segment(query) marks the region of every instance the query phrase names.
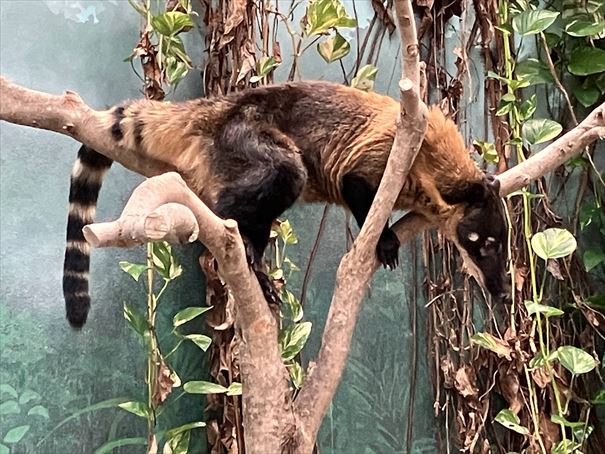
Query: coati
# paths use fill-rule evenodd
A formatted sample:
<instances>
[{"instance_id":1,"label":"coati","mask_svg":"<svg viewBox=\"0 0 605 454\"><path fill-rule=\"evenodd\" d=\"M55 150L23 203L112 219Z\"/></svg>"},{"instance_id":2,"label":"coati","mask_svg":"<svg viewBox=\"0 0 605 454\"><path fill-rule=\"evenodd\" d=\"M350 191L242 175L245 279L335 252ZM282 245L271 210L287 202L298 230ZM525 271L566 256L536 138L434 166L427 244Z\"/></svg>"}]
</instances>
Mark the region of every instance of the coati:
<instances>
[{"instance_id":1,"label":"coati","mask_svg":"<svg viewBox=\"0 0 605 454\"><path fill-rule=\"evenodd\" d=\"M400 104L389 97L327 82L297 82L249 89L219 97L172 103L138 100L103 112L103 121L118 147L142 160L153 160L179 172L192 190L219 216L237 220L251 264L259 262L268 243L271 223L298 199L309 202L319 201L342 205L349 208L360 227L364 222L382 176L395 134ZM436 107L429 109L426 136L394 208L413 210L437 221L442 232L456 243L476 277L495 299L502 300L507 297L505 270L506 227L496 180L483 174L471 159L455 124ZM85 146L80 151L72 175L63 286L68 319L72 326L80 327L85 323L90 304L88 288L89 249L81 233L82 226L91 222L103 176L112 161ZM377 245L377 256L383 265L393 268L398 264L399 241L387 224Z\"/></svg>"}]
</instances>

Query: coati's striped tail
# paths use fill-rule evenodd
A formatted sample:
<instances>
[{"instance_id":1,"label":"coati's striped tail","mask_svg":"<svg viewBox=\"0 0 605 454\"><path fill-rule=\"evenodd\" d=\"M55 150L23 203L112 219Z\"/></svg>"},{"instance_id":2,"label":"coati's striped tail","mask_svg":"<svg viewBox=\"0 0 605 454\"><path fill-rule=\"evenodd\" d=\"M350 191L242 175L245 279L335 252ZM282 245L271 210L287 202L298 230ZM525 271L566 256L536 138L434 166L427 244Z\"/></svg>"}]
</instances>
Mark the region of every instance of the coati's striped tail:
<instances>
[{"instance_id":1,"label":"coati's striped tail","mask_svg":"<svg viewBox=\"0 0 605 454\"><path fill-rule=\"evenodd\" d=\"M113 161L84 145L80 149L71 174L69 200L69 209L66 238L67 240L64 263L63 290L66 307L66 317L73 328L80 328L85 324L90 307L89 284L90 245L84 239L82 228L94 221L97 200L104 176Z\"/></svg>"}]
</instances>

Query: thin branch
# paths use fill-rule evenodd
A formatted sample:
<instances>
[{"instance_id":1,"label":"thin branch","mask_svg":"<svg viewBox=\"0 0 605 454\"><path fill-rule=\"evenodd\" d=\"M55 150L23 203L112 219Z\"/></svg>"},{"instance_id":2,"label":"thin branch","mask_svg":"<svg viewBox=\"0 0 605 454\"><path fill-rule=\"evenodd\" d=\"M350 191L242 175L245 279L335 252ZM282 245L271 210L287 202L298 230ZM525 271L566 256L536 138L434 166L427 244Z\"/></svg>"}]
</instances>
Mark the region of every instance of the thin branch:
<instances>
[{"instance_id":1,"label":"thin branch","mask_svg":"<svg viewBox=\"0 0 605 454\"><path fill-rule=\"evenodd\" d=\"M546 147L540 152L535 154L521 163L498 176L501 183L500 195L504 196L527 185L532 181L555 169L580 152L588 145L601 138L605 137L605 102L594 110L577 126Z\"/></svg>"},{"instance_id":2,"label":"thin branch","mask_svg":"<svg viewBox=\"0 0 605 454\"><path fill-rule=\"evenodd\" d=\"M410 0L398 0L395 4L402 44L403 75L399 85L401 92L401 113L397 128L397 132L384 174L368 215L351 251L345 255L338 269L336 285L322 339L322 343L316 365L310 364L308 378L295 403L295 408L301 423L301 452L310 452L326 410L334 394L343 372L357 318L366 289L377 264L375 250L378 239L420 147L426 128L426 107L419 98L419 59L414 18Z\"/></svg>"}]
</instances>

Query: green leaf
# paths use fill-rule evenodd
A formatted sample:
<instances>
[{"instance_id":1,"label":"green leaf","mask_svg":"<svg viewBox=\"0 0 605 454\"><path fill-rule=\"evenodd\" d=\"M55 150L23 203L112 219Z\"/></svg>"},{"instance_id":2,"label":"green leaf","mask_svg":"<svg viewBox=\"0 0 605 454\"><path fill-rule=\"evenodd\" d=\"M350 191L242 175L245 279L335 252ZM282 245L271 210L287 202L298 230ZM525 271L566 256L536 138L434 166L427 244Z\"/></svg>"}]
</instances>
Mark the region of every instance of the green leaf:
<instances>
[{"instance_id":1,"label":"green leaf","mask_svg":"<svg viewBox=\"0 0 605 454\"><path fill-rule=\"evenodd\" d=\"M537 94L532 94L531 97L525 100L520 104L518 108L520 119L521 121L525 121L532 117L536 110L537 106Z\"/></svg>"},{"instance_id":2,"label":"green leaf","mask_svg":"<svg viewBox=\"0 0 605 454\"><path fill-rule=\"evenodd\" d=\"M572 346L562 346L557 349L557 358L562 365L573 374L577 375L587 373L591 371L596 367L598 363L590 354L579 348Z\"/></svg>"},{"instance_id":3,"label":"green leaf","mask_svg":"<svg viewBox=\"0 0 605 454\"><path fill-rule=\"evenodd\" d=\"M573 429L580 427L582 427L581 428L585 426L585 422L571 422L567 420L562 416L555 414L551 416L551 421L556 424L560 424Z\"/></svg>"},{"instance_id":4,"label":"green leaf","mask_svg":"<svg viewBox=\"0 0 605 454\"><path fill-rule=\"evenodd\" d=\"M473 144L476 150L481 154L483 158L486 162L494 164L499 161L499 157L496 150L495 145L491 142L487 142L475 140Z\"/></svg>"},{"instance_id":5,"label":"green leaf","mask_svg":"<svg viewBox=\"0 0 605 454\"><path fill-rule=\"evenodd\" d=\"M142 273L148 269L145 264L140 264L132 263L125 261L119 261L119 265L122 270L131 276L137 283Z\"/></svg>"},{"instance_id":6,"label":"green leaf","mask_svg":"<svg viewBox=\"0 0 605 454\"><path fill-rule=\"evenodd\" d=\"M189 15L181 12L166 12L151 18L151 25L153 29L162 35L167 36L172 36L184 31L187 31L193 27L193 21Z\"/></svg>"},{"instance_id":7,"label":"green leaf","mask_svg":"<svg viewBox=\"0 0 605 454\"><path fill-rule=\"evenodd\" d=\"M7 432L3 439L4 443L9 444L15 444L19 442L25 435L30 429L30 425L23 425L11 429Z\"/></svg>"},{"instance_id":8,"label":"green leaf","mask_svg":"<svg viewBox=\"0 0 605 454\"><path fill-rule=\"evenodd\" d=\"M600 21L588 15L574 15L573 19L565 26L565 32L571 36L578 37L594 36L602 33L605 29L605 22L601 19Z\"/></svg>"},{"instance_id":9,"label":"green leaf","mask_svg":"<svg viewBox=\"0 0 605 454\"><path fill-rule=\"evenodd\" d=\"M514 103L512 102L501 99L499 103L498 107L496 111L496 116L508 115L512 110L514 106Z\"/></svg>"},{"instance_id":10,"label":"green leaf","mask_svg":"<svg viewBox=\"0 0 605 454\"><path fill-rule=\"evenodd\" d=\"M118 405L121 408L129 412L145 419L149 418L150 412L149 414L149 409L146 403L138 401L128 401L130 402L125 402Z\"/></svg>"},{"instance_id":11,"label":"green leaf","mask_svg":"<svg viewBox=\"0 0 605 454\"><path fill-rule=\"evenodd\" d=\"M590 249L585 251L583 255L583 261L587 272L591 270L605 261L605 254L603 251L599 251Z\"/></svg>"},{"instance_id":12,"label":"green leaf","mask_svg":"<svg viewBox=\"0 0 605 454\"><path fill-rule=\"evenodd\" d=\"M573 93L576 99L585 107L589 107L598 101L601 93L597 86L591 85L586 86L582 85L577 86L573 89Z\"/></svg>"},{"instance_id":13,"label":"green leaf","mask_svg":"<svg viewBox=\"0 0 605 454\"><path fill-rule=\"evenodd\" d=\"M337 32L335 36L322 42L317 44L317 49L319 53L326 62L327 63L331 63L342 58L347 55L350 51L350 45L344 37Z\"/></svg>"},{"instance_id":14,"label":"green leaf","mask_svg":"<svg viewBox=\"0 0 605 454\"><path fill-rule=\"evenodd\" d=\"M356 76L352 79L351 83L351 87L359 89L365 91L369 91L373 89L374 83L378 69L374 66L369 64L370 65L365 65L359 69Z\"/></svg>"},{"instance_id":15,"label":"green leaf","mask_svg":"<svg viewBox=\"0 0 605 454\"><path fill-rule=\"evenodd\" d=\"M178 312L173 318L173 325L175 328L184 324L204 313L212 309L212 306L208 307L203 307L191 306L193 307L188 307Z\"/></svg>"},{"instance_id":16,"label":"green leaf","mask_svg":"<svg viewBox=\"0 0 605 454\"><path fill-rule=\"evenodd\" d=\"M536 313L544 314L546 317L559 316L564 314L564 311L554 307L537 303L533 301L529 300L525 300L524 303L527 311L529 315L538 314Z\"/></svg>"},{"instance_id":17,"label":"green leaf","mask_svg":"<svg viewBox=\"0 0 605 454\"><path fill-rule=\"evenodd\" d=\"M0 454L10 454L10 449L5 445L0 443Z\"/></svg>"},{"instance_id":18,"label":"green leaf","mask_svg":"<svg viewBox=\"0 0 605 454\"><path fill-rule=\"evenodd\" d=\"M298 243L298 239L288 219L280 222L274 229L275 232L280 239L284 244L290 245Z\"/></svg>"},{"instance_id":19,"label":"green leaf","mask_svg":"<svg viewBox=\"0 0 605 454\"><path fill-rule=\"evenodd\" d=\"M182 273L182 269L177 264L172 251L172 247L165 241L152 242L152 259L154 267L162 278L169 281L174 279Z\"/></svg>"},{"instance_id":20,"label":"green leaf","mask_svg":"<svg viewBox=\"0 0 605 454\"><path fill-rule=\"evenodd\" d=\"M235 396L242 395L242 384L238 382L232 382L228 388L227 391L227 395L230 396Z\"/></svg>"},{"instance_id":21,"label":"green leaf","mask_svg":"<svg viewBox=\"0 0 605 454\"><path fill-rule=\"evenodd\" d=\"M2 402L0 405L0 415L13 414L19 414L21 411L20 407L17 401L15 400L7 400L9 401Z\"/></svg>"},{"instance_id":22,"label":"green leaf","mask_svg":"<svg viewBox=\"0 0 605 454\"><path fill-rule=\"evenodd\" d=\"M281 300L288 309L289 313L289 317L292 321L296 323L300 321L303 317L303 310L302 306L299 301L292 292L284 288L280 295Z\"/></svg>"},{"instance_id":23,"label":"green leaf","mask_svg":"<svg viewBox=\"0 0 605 454\"><path fill-rule=\"evenodd\" d=\"M514 30L523 36L540 33L550 26L555 20L559 16L559 12L557 12L546 10L527 10L529 11L524 11L514 17L512 21L512 25Z\"/></svg>"},{"instance_id":24,"label":"green leaf","mask_svg":"<svg viewBox=\"0 0 605 454\"><path fill-rule=\"evenodd\" d=\"M504 357L510 360L512 350L508 344L504 341L495 337L489 333L484 332L474 334L471 338L472 343L489 350L495 353L500 357Z\"/></svg>"},{"instance_id":25,"label":"green leaf","mask_svg":"<svg viewBox=\"0 0 605 454\"><path fill-rule=\"evenodd\" d=\"M518 78L527 81L530 85L547 84L555 83L548 66L544 63L534 58L528 58L517 63L515 70L515 73Z\"/></svg>"},{"instance_id":26,"label":"green leaf","mask_svg":"<svg viewBox=\"0 0 605 454\"><path fill-rule=\"evenodd\" d=\"M184 384L184 388L185 392L192 394L219 394L227 392L227 388L218 384L210 382L204 381L191 381Z\"/></svg>"},{"instance_id":27,"label":"green leaf","mask_svg":"<svg viewBox=\"0 0 605 454\"><path fill-rule=\"evenodd\" d=\"M605 389L603 389L599 391L592 400L592 403L596 405L605 405Z\"/></svg>"},{"instance_id":28,"label":"green leaf","mask_svg":"<svg viewBox=\"0 0 605 454\"><path fill-rule=\"evenodd\" d=\"M183 337L191 341L201 349L205 352L209 347L212 341L211 338L205 335L199 334L188 334Z\"/></svg>"},{"instance_id":29,"label":"green leaf","mask_svg":"<svg viewBox=\"0 0 605 454\"><path fill-rule=\"evenodd\" d=\"M342 27L343 28L354 28L357 24L354 18L347 15L341 0L317 0L308 3L306 18L307 23L305 32L308 36L319 35L327 32L332 28Z\"/></svg>"},{"instance_id":30,"label":"green leaf","mask_svg":"<svg viewBox=\"0 0 605 454\"><path fill-rule=\"evenodd\" d=\"M139 311L136 307L125 302L124 305L124 312L123 310L124 317L128 322L135 332L145 339L149 336L149 326L148 322L146 318L141 311Z\"/></svg>"},{"instance_id":31,"label":"green leaf","mask_svg":"<svg viewBox=\"0 0 605 454\"><path fill-rule=\"evenodd\" d=\"M41 405L36 405L29 410L27 414L31 416L33 415L40 416L44 418L49 419L49 414L48 409Z\"/></svg>"},{"instance_id":32,"label":"green leaf","mask_svg":"<svg viewBox=\"0 0 605 454\"><path fill-rule=\"evenodd\" d=\"M192 430L193 429L205 427L207 423L200 421L188 423L178 427L167 430L165 434L165 438L172 438L180 433Z\"/></svg>"},{"instance_id":33,"label":"green leaf","mask_svg":"<svg viewBox=\"0 0 605 454\"><path fill-rule=\"evenodd\" d=\"M187 74L189 69L186 63L180 61L173 57L167 57L166 60L166 74L168 81L169 85L177 85Z\"/></svg>"},{"instance_id":34,"label":"green leaf","mask_svg":"<svg viewBox=\"0 0 605 454\"><path fill-rule=\"evenodd\" d=\"M41 396L36 392L32 390L28 389L26 389L21 395L19 398L19 404L21 405L25 405L31 402L32 401L41 399Z\"/></svg>"},{"instance_id":35,"label":"green leaf","mask_svg":"<svg viewBox=\"0 0 605 454\"><path fill-rule=\"evenodd\" d=\"M273 57L263 56L257 63L256 67L256 71L257 75L251 77L250 80L251 83L255 83L258 82L267 76L274 68L278 67L280 63Z\"/></svg>"},{"instance_id":36,"label":"green leaf","mask_svg":"<svg viewBox=\"0 0 605 454\"><path fill-rule=\"evenodd\" d=\"M524 435L528 435L530 430L520 425L520 421L517 415L513 413L510 409L505 409L501 410L495 418L496 421L505 427L518 433Z\"/></svg>"},{"instance_id":37,"label":"green leaf","mask_svg":"<svg viewBox=\"0 0 605 454\"><path fill-rule=\"evenodd\" d=\"M532 248L537 255L544 260L566 257L574 252L577 246L576 240L570 232L564 229L556 228L550 228L536 234L532 237L531 242Z\"/></svg>"},{"instance_id":38,"label":"green leaf","mask_svg":"<svg viewBox=\"0 0 605 454\"><path fill-rule=\"evenodd\" d=\"M524 123L522 127L523 138L531 145L542 143L555 138L562 132L562 126L555 121L548 119L532 119Z\"/></svg>"},{"instance_id":39,"label":"green leaf","mask_svg":"<svg viewBox=\"0 0 605 454\"><path fill-rule=\"evenodd\" d=\"M116 440L109 441L105 443L94 451L94 454L106 454L111 453L117 448L125 446L140 445L147 445L147 439L140 437L138 438L124 438Z\"/></svg>"},{"instance_id":40,"label":"green leaf","mask_svg":"<svg viewBox=\"0 0 605 454\"><path fill-rule=\"evenodd\" d=\"M12 397L16 399L18 398L18 394L14 387L8 384L4 383L0 385L0 394L8 394Z\"/></svg>"},{"instance_id":41,"label":"green leaf","mask_svg":"<svg viewBox=\"0 0 605 454\"><path fill-rule=\"evenodd\" d=\"M167 443L170 449L170 454L187 454L189 449L190 437L190 431L185 431L179 433L172 437L167 440ZM166 448L163 449L166 451Z\"/></svg>"},{"instance_id":42,"label":"green leaf","mask_svg":"<svg viewBox=\"0 0 605 454\"><path fill-rule=\"evenodd\" d=\"M605 312L605 293L597 293L587 298L586 303L591 307L598 310Z\"/></svg>"},{"instance_id":43,"label":"green leaf","mask_svg":"<svg viewBox=\"0 0 605 454\"><path fill-rule=\"evenodd\" d=\"M568 439L567 439L558 443L551 448L550 454L569 454L571 453L576 454L577 449L581 448L581 444L580 444Z\"/></svg>"},{"instance_id":44,"label":"green leaf","mask_svg":"<svg viewBox=\"0 0 605 454\"><path fill-rule=\"evenodd\" d=\"M292 360L303 348L310 334L312 326L312 322L303 322L284 329L280 334L280 345L282 352L282 360L287 361Z\"/></svg>"},{"instance_id":45,"label":"green leaf","mask_svg":"<svg viewBox=\"0 0 605 454\"><path fill-rule=\"evenodd\" d=\"M600 73L605 71L605 50L598 48L585 46L574 50L571 54L568 66L568 70L573 74L579 76L583 76Z\"/></svg>"},{"instance_id":46,"label":"green leaf","mask_svg":"<svg viewBox=\"0 0 605 454\"><path fill-rule=\"evenodd\" d=\"M295 388L300 389L304 381L305 376L304 371L299 363L295 361L291 362L293 363L287 365L288 370L293 384Z\"/></svg>"}]
</instances>

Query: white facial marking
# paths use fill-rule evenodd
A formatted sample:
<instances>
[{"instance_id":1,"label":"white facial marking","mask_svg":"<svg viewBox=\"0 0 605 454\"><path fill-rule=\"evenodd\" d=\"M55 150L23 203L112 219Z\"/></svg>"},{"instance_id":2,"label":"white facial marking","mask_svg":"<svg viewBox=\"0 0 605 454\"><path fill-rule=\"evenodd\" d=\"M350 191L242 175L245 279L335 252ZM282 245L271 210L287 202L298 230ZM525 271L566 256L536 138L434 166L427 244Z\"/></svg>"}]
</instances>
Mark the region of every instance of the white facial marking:
<instances>
[{"instance_id":1,"label":"white facial marking","mask_svg":"<svg viewBox=\"0 0 605 454\"><path fill-rule=\"evenodd\" d=\"M476 242L479 238L479 237L478 233L474 232L471 232L468 236L468 240L474 242Z\"/></svg>"},{"instance_id":2,"label":"white facial marking","mask_svg":"<svg viewBox=\"0 0 605 454\"><path fill-rule=\"evenodd\" d=\"M486 243L491 243L496 241L494 237L488 236L490 237L487 237Z\"/></svg>"}]
</instances>

